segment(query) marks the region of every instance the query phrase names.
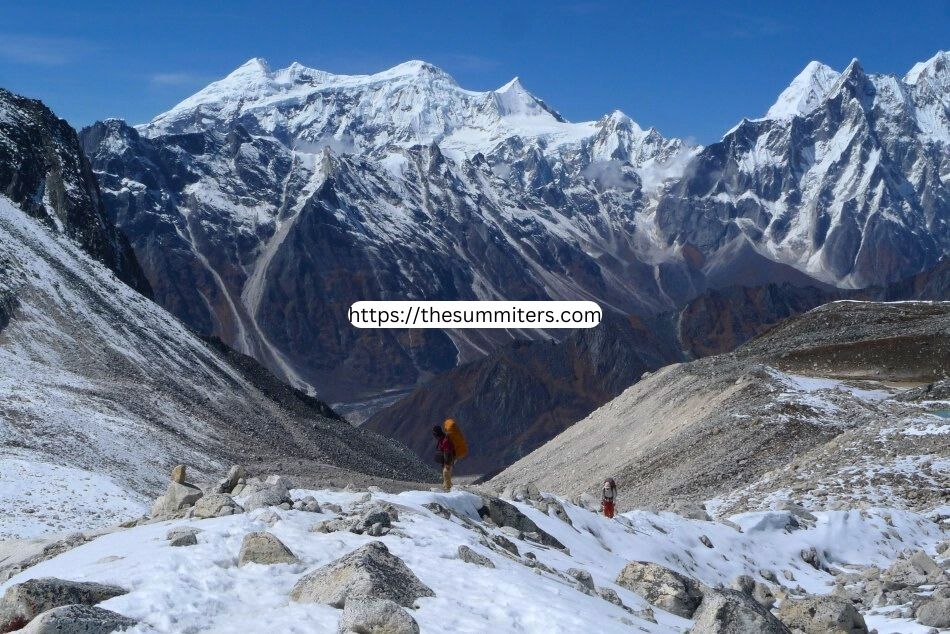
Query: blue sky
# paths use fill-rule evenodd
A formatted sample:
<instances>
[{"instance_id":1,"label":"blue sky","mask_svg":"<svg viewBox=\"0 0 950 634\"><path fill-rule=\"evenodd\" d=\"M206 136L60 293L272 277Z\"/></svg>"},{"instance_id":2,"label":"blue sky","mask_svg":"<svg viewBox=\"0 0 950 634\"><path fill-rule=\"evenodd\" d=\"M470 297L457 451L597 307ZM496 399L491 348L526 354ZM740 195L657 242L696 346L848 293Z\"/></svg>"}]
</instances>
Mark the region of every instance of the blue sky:
<instances>
[{"instance_id":1,"label":"blue sky","mask_svg":"<svg viewBox=\"0 0 950 634\"><path fill-rule=\"evenodd\" d=\"M950 0L886 2L712 2L601 2L597 1L479 2L251 2L232 0L227 2L41 1L4 2L0 9L0 86L41 99L77 127L112 115L137 123L147 120L254 56L265 57L274 69L294 61L336 73L371 73L410 59L423 59L444 68L466 89L495 89L517 74L527 88L571 120L593 119L618 107L644 126L655 126L664 134L711 142L744 116L760 116L807 62L816 58L840 70L855 56L869 72L904 74L912 64L950 47Z\"/></svg>"}]
</instances>

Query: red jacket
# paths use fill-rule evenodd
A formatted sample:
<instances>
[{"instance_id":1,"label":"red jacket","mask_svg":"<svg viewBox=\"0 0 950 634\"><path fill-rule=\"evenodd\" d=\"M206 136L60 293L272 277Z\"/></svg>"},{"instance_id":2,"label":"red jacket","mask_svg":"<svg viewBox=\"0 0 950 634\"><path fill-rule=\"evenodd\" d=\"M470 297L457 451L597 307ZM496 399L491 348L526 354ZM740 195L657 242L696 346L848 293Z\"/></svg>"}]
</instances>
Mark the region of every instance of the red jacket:
<instances>
[{"instance_id":1,"label":"red jacket","mask_svg":"<svg viewBox=\"0 0 950 634\"><path fill-rule=\"evenodd\" d=\"M437 441L438 461L443 464L451 464L454 460L454 447L447 435Z\"/></svg>"}]
</instances>

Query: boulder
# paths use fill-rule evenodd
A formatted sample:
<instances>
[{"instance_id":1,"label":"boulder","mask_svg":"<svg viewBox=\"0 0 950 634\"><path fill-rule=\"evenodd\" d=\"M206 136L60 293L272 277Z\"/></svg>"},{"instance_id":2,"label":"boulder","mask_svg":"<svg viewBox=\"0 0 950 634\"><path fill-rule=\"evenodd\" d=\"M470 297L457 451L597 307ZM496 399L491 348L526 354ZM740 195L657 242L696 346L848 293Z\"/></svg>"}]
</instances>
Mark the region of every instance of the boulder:
<instances>
[{"instance_id":1,"label":"boulder","mask_svg":"<svg viewBox=\"0 0 950 634\"><path fill-rule=\"evenodd\" d=\"M292 509L306 512L317 513L321 513L322 509L316 499L312 496L307 496L302 499L295 501Z\"/></svg>"},{"instance_id":2,"label":"boulder","mask_svg":"<svg viewBox=\"0 0 950 634\"><path fill-rule=\"evenodd\" d=\"M917 621L923 625L938 628L950 628L950 599L944 598L930 601L920 606L917 611L916 616Z\"/></svg>"},{"instance_id":3,"label":"boulder","mask_svg":"<svg viewBox=\"0 0 950 634\"><path fill-rule=\"evenodd\" d=\"M224 494L232 494L237 487L240 480L245 478L245 472L244 468L238 465L233 465L229 470L225 477L216 484L212 492Z\"/></svg>"},{"instance_id":4,"label":"boulder","mask_svg":"<svg viewBox=\"0 0 950 634\"><path fill-rule=\"evenodd\" d=\"M338 627L338 634L419 634L420 629L414 618L398 604L393 601L386 599L352 598L346 602Z\"/></svg>"},{"instance_id":5,"label":"boulder","mask_svg":"<svg viewBox=\"0 0 950 634\"><path fill-rule=\"evenodd\" d=\"M387 599L409 608L418 598L434 596L433 591L419 580L403 561L389 552L388 548L381 542L374 540L341 558L307 574L297 582L291 592L291 597L294 601L306 603L320 602L343 608L349 600L358 598Z\"/></svg>"},{"instance_id":6,"label":"boulder","mask_svg":"<svg viewBox=\"0 0 950 634\"><path fill-rule=\"evenodd\" d=\"M198 488L192 485L185 483L171 482L163 495L156 499L153 505L151 512L152 517L157 517L176 514L183 509L193 506L203 495L202 491Z\"/></svg>"},{"instance_id":7,"label":"boulder","mask_svg":"<svg viewBox=\"0 0 950 634\"><path fill-rule=\"evenodd\" d=\"M698 503L685 500L677 500L670 506L670 511L685 518L698 520L711 521L711 519L703 505Z\"/></svg>"},{"instance_id":8,"label":"boulder","mask_svg":"<svg viewBox=\"0 0 950 634\"><path fill-rule=\"evenodd\" d=\"M822 570L822 564L820 556L815 547L809 547L801 550L800 555L803 561L818 570Z\"/></svg>"},{"instance_id":9,"label":"boulder","mask_svg":"<svg viewBox=\"0 0 950 634\"><path fill-rule=\"evenodd\" d=\"M224 516L243 512L245 510L239 505L238 505L230 495L221 493L213 493L202 497L194 504L193 518L205 519Z\"/></svg>"},{"instance_id":10,"label":"boulder","mask_svg":"<svg viewBox=\"0 0 950 634\"><path fill-rule=\"evenodd\" d=\"M55 608L42 613L32 620L26 627L18 631L22 634L107 634L118 631L123 631L136 625L137 621L125 616L100 607L77 604L73 604Z\"/></svg>"},{"instance_id":11,"label":"boulder","mask_svg":"<svg viewBox=\"0 0 950 634\"><path fill-rule=\"evenodd\" d=\"M918 550L906 557L897 560L883 573L883 579L894 586L917 586L940 581L945 577L945 573L924 551Z\"/></svg>"},{"instance_id":12,"label":"boulder","mask_svg":"<svg viewBox=\"0 0 950 634\"><path fill-rule=\"evenodd\" d=\"M580 586L586 590L588 594L592 594L595 590L595 585L592 576L587 570L575 568L571 568L567 571L567 575L573 578L578 584Z\"/></svg>"},{"instance_id":13,"label":"boulder","mask_svg":"<svg viewBox=\"0 0 950 634\"><path fill-rule=\"evenodd\" d=\"M196 537L197 533L193 532L186 532L178 535L169 540L170 547L184 547L196 545L198 542Z\"/></svg>"},{"instance_id":14,"label":"boulder","mask_svg":"<svg viewBox=\"0 0 950 634\"><path fill-rule=\"evenodd\" d=\"M779 500L776 505L776 510L787 511L801 520L812 521L816 521L817 518L803 507L789 500Z\"/></svg>"},{"instance_id":15,"label":"boulder","mask_svg":"<svg viewBox=\"0 0 950 634\"><path fill-rule=\"evenodd\" d=\"M506 551L516 556L520 556L519 550L516 544L503 535L494 535L491 539L492 542Z\"/></svg>"},{"instance_id":16,"label":"boulder","mask_svg":"<svg viewBox=\"0 0 950 634\"><path fill-rule=\"evenodd\" d=\"M186 465L178 465L173 468L171 475L171 479L173 483L184 484L186 481Z\"/></svg>"},{"instance_id":17,"label":"boulder","mask_svg":"<svg viewBox=\"0 0 950 634\"><path fill-rule=\"evenodd\" d=\"M771 609L774 605L776 601L776 597L769 586L761 582L757 581L752 577L748 575L741 575L733 580L730 584L730 588L750 596L758 603L767 609Z\"/></svg>"},{"instance_id":18,"label":"boulder","mask_svg":"<svg viewBox=\"0 0 950 634\"><path fill-rule=\"evenodd\" d=\"M537 535L539 543L564 550L564 546L555 538L541 529L529 518L515 506L498 498L486 497L484 506L479 510L480 516L489 518L500 527L511 527L525 534L533 533Z\"/></svg>"},{"instance_id":19,"label":"boulder","mask_svg":"<svg viewBox=\"0 0 950 634\"><path fill-rule=\"evenodd\" d=\"M727 589L720 590L704 588L702 601L693 616L696 622L690 631L699 634L790 634L789 628L746 593Z\"/></svg>"},{"instance_id":20,"label":"boulder","mask_svg":"<svg viewBox=\"0 0 950 634\"><path fill-rule=\"evenodd\" d=\"M625 607L617 592L611 588L601 587L597 587L596 590L597 595L604 600L620 607Z\"/></svg>"},{"instance_id":21,"label":"boulder","mask_svg":"<svg viewBox=\"0 0 950 634\"><path fill-rule=\"evenodd\" d=\"M297 563L299 559L278 538L267 532L255 532L245 535L239 554L238 565L243 566L248 563L256 563L265 565L285 563Z\"/></svg>"},{"instance_id":22,"label":"boulder","mask_svg":"<svg viewBox=\"0 0 950 634\"><path fill-rule=\"evenodd\" d=\"M650 603L664 610L685 618L691 618L703 598L699 584L691 578L651 562L634 561L627 564L615 580L617 584L640 595Z\"/></svg>"},{"instance_id":23,"label":"boulder","mask_svg":"<svg viewBox=\"0 0 950 634\"><path fill-rule=\"evenodd\" d=\"M22 627L39 614L58 607L72 604L93 605L127 593L124 588L99 583L71 581L49 577L29 580L9 587L0 600L0 632L9 632Z\"/></svg>"},{"instance_id":24,"label":"boulder","mask_svg":"<svg viewBox=\"0 0 950 634\"><path fill-rule=\"evenodd\" d=\"M376 506L366 511L360 519L358 527L365 529L370 527L376 524L380 524L387 527L391 527L391 517L387 510L380 506Z\"/></svg>"},{"instance_id":25,"label":"boulder","mask_svg":"<svg viewBox=\"0 0 950 634\"><path fill-rule=\"evenodd\" d=\"M279 507L283 504L287 504L290 509L291 499L289 494L289 490L282 482L275 485L268 485L250 494L244 501L243 506L245 510L250 511L266 507Z\"/></svg>"},{"instance_id":26,"label":"boulder","mask_svg":"<svg viewBox=\"0 0 950 634\"><path fill-rule=\"evenodd\" d=\"M792 628L808 634L861 634L869 632L864 620L850 600L831 595L811 596L800 599L785 599L778 609L778 618Z\"/></svg>"}]
</instances>

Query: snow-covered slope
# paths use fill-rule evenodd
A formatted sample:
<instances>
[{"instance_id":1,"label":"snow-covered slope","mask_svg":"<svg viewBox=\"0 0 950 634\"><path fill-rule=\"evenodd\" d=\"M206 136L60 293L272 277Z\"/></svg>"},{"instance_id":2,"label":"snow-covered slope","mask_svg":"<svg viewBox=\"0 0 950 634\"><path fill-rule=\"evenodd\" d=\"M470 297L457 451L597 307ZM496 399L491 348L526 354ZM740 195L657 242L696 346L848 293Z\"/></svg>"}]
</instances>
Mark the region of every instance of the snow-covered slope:
<instances>
[{"instance_id":1,"label":"snow-covered slope","mask_svg":"<svg viewBox=\"0 0 950 634\"><path fill-rule=\"evenodd\" d=\"M592 490L608 474L624 484L620 508L667 508L684 498L697 502L732 495L729 511L760 510L771 494L813 495L814 508L832 508L844 498L844 504L866 503L925 510L946 502L946 485L950 472L950 426L943 425L938 434L922 438L913 434L923 424L940 422L933 411L946 408L942 404L897 400L903 389L888 384L930 384L950 374L950 302L914 302L904 303L836 302L785 321L731 353L668 366L647 377L491 479L500 486L532 480L541 488L567 496Z\"/></svg>"},{"instance_id":2,"label":"snow-covered slope","mask_svg":"<svg viewBox=\"0 0 950 634\"><path fill-rule=\"evenodd\" d=\"M567 523L526 503L514 503L520 511L568 548L564 551L544 547L482 523L476 511L482 503L480 497L464 492L445 494L414 491L396 495L374 493L369 504L360 493L296 490L294 496L314 495L321 504L339 504L346 513L387 502L399 508L399 518L389 536L374 538L345 531L328 534L308 531L316 523L335 515L265 509L224 518L163 522L106 535L31 568L0 585L0 591L32 578L49 577L105 582L129 589L128 594L105 601L101 606L141 621L135 632L336 632L341 610L322 603L297 603L288 598L293 585L305 574L348 553L374 539L382 541L435 595L417 600L417 608L408 610L423 632L571 633L580 631L674 633L688 631L693 621L650 606L643 597L616 583L617 575L629 561L655 562L712 586L727 584L742 573L760 580L770 572L777 592L827 594L835 588L835 574L872 565L886 567L905 548L933 550L943 537L939 525L920 515L888 508L818 513L815 521L789 529L789 511L750 513L732 517L733 525L684 518L670 513L630 512L612 521L563 500ZM291 564L236 566L244 535L267 530L287 545L301 561ZM588 571L597 587L613 590L627 609L580 589L569 573L571 569ZM868 616L869 623L889 632L926 632L908 619ZM171 547L164 536L171 529L200 529L195 546ZM520 556L506 556L485 546L487 540L476 527L488 537L510 536ZM492 569L459 560L458 550L463 544L492 561ZM800 554L814 547L830 570L818 570L804 562ZM452 511L447 518L433 511L432 503Z\"/></svg>"},{"instance_id":3,"label":"snow-covered slope","mask_svg":"<svg viewBox=\"0 0 950 634\"><path fill-rule=\"evenodd\" d=\"M0 332L0 496L5 510L0 519L0 536L9 536L16 526L24 526L22 535L94 524L107 524L139 514L144 495L157 492L173 464L190 464L198 475L220 470L226 462L254 456L263 461L294 460L316 477L334 467L405 479L425 477L427 471L418 461L374 434L353 429L343 421L326 419L322 403L292 400L264 390L251 374L235 365L164 310L129 287L67 237L55 233L0 196L0 295L6 299L9 321ZM61 512L38 520L37 510L54 502Z\"/></svg>"}]
</instances>

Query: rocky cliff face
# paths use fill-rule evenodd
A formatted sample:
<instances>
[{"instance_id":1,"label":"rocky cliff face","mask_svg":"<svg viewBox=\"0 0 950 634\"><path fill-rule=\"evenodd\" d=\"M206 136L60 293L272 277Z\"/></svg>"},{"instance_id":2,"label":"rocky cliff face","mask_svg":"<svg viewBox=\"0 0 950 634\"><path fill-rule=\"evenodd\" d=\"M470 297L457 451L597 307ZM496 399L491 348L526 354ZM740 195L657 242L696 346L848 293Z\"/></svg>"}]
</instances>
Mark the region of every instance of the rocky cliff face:
<instances>
[{"instance_id":1,"label":"rocky cliff face","mask_svg":"<svg viewBox=\"0 0 950 634\"><path fill-rule=\"evenodd\" d=\"M125 236L116 228L103 206L95 176L80 146L76 132L41 103L0 89L0 191L27 213L43 222L52 230L65 234L74 240L88 253L111 269L122 280L146 296L150 295L150 287Z\"/></svg>"},{"instance_id":2,"label":"rocky cliff face","mask_svg":"<svg viewBox=\"0 0 950 634\"><path fill-rule=\"evenodd\" d=\"M492 351L512 338L564 337L558 333L483 331L356 331L346 321L347 305L358 299L594 299L611 312L652 317L683 305L711 288L781 284L855 287L893 282L933 266L948 247L947 141L947 55L942 53L898 79L866 74L856 62L842 73L811 63L763 119L744 121L708 148L688 148L615 112L588 123L569 123L515 80L495 91L471 92L431 65L413 61L371 76L340 76L300 66L273 71L255 59L137 129L111 119L82 131L83 145L100 177L109 213L128 234L160 302L191 325L258 359L287 381L335 400L352 400L407 386Z\"/></svg>"}]
</instances>

